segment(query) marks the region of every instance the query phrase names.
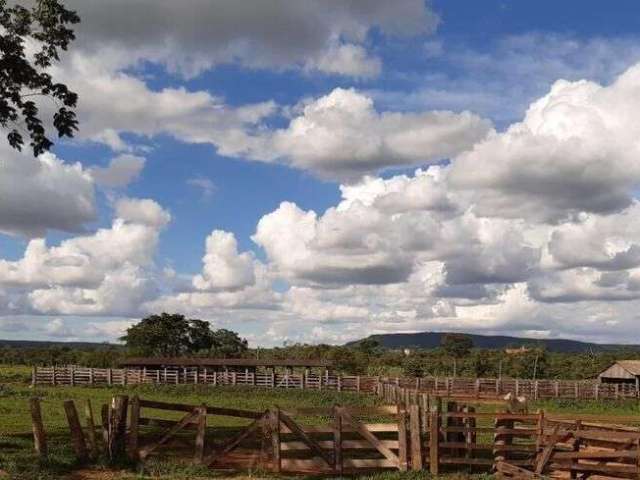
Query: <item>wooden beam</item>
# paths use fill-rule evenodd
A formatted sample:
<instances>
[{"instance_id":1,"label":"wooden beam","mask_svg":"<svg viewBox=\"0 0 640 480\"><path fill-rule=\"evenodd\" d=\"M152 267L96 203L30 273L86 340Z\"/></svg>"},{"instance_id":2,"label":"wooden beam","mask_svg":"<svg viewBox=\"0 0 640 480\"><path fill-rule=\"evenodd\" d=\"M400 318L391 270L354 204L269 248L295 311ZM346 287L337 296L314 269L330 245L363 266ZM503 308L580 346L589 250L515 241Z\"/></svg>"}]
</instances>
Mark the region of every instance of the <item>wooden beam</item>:
<instances>
[{"instance_id":1,"label":"wooden beam","mask_svg":"<svg viewBox=\"0 0 640 480\"><path fill-rule=\"evenodd\" d=\"M280 421L305 443L310 449L324 460L328 465L333 466L333 459L322 449L318 443L301 428L288 416L284 413L280 411Z\"/></svg>"},{"instance_id":2,"label":"wooden beam","mask_svg":"<svg viewBox=\"0 0 640 480\"><path fill-rule=\"evenodd\" d=\"M400 471L407 471L408 467L408 459L407 436L407 415L406 410L398 414L398 467Z\"/></svg>"},{"instance_id":3,"label":"wooden beam","mask_svg":"<svg viewBox=\"0 0 640 480\"><path fill-rule=\"evenodd\" d=\"M399 466L399 457L387 447L360 422L353 418L344 407L337 407L343 419L352 426L355 430L357 432L367 440L383 455L388 459L394 462Z\"/></svg>"},{"instance_id":4,"label":"wooden beam","mask_svg":"<svg viewBox=\"0 0 640 480\"><path fill-rule=\"evenodd\" d=\"M207 407L204 403L198 408L197 426L197 430L195 443L194 462L199 464L204 462L204 454L205 440L207 421Z\"/></svg>"},{"instance_id":5,"label":"wooden beam","mask_svg":"<svg viewBox=\"0 0 640 480\"><path fill-rule=\"evenodd\" d=\"M34 447L37 454L42 458L46 458L48 454L47 441L45 430L43 424L41 412L40 401L38 397L33 397L29 400L32 423L32 428L34 440Z\"/></svg>"},{"instance_id":6,"label":"wooden beam","mask_svg":"<svg viewBox=\"0 0 640 480\"><path fill-rule=\"evenodd\" d=\"M83 462L88 459L88 454L84 436L75 405L74 400L66 400L63 404L71 434L72 442L75 454L79 461Z\"/></svg>"},{"instance_id":7,"label":"wooden beam","mask_svg":"<svg viewBox=\"0 0 640 480\"><path fill-rule=\"evenodd\" d=\"M85 405L85 416L87 432L87 441L89 445L90 459L96 459L98 455L98 448L96 436L95 431L95 426L92 405L90 399L87 399Z\"/></svg>"},{"instance_id":8,"label":"wooden beam","mask_svg":"<svg viewBox=\"0 0 640 480\"><path fill-rule=\"evenodd\" d=\"M412 470L421 471L423 467L422 450L422 443L420 419L420 407L417 405L411 405L410 410L410 425L411 447L411 464Z\"/></svg>"},{"instance_id":9,"label":"wooden beam","mask_svg":"<svg viewBox=\"0 0 640 480\"><path fill-rule=\"evenodd\" d=\"M335 405L333 411L334 420L333 421L333 431L334 435L333 439L334 453L334 471L337 475L342 476L343 474L342 435L342 417L339 411Z\"/></svg>"},{"instance_id":10,"label":"wooden beam","mask_svg":"<svg viewBox=\"0 0 640 480\"><path fill-rule=\"evenodd\" d=\"M163 444L167 442L170 438L187 425L192 422L197 415L197 410L187 414L173 427L169 431L165 433L161 439L154 443L140 449L139 454L140 459L143 460L147 458L153 451Z\"/></svg>"},{"instance_id":11,"label":"wooden beam","mask_svg":"<svg viewBox=\"0 0 640 480\"><path fill-rule=\"evenodd\" d=\"M560 436L559 430L560 426L556 426L553 431L548 443L538 457L536 462L535 473L538 474L542 474L543 471L550 459L557 442L559 441L561 434Z\"/></svg>"},{"instance_id":12,"label":"wooden beam","mask_svg":"<svg viewBox=\"0 0 640 480\"><path fill-rule=\"evenodd\" d=\"M140 415L140 400L138 396L134 396L131 400L129 422L129 432L127 440L128 454L129 458L134 461L138 460L139 435Z\"/></svg>"}]
</instances>

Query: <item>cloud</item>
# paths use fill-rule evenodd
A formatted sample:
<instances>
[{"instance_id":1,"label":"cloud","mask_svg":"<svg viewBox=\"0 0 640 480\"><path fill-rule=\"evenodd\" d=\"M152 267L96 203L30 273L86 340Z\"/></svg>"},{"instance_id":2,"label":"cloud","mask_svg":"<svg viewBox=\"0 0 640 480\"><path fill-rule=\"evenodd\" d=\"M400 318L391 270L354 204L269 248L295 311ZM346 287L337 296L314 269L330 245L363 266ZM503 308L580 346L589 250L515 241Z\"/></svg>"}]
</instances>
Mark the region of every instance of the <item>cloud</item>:
<instances>
[{"instance_id":1,"label":"cloud","mask_svg":"<svg viewBox=\"0 0 640 480\"><path fill-rule=\"evenodd\" d=\"M71 164L66 163L50 152L35 158L29 155L18 153L12 150L3 142L0 148L0 232L12 235L23 235L29 237L43 236L50 229L72 232L81 231L86 223L94 220L96 216L94 186L91 176L79 163Z\"/></svg>"},{"instance_id":2,"label":"cloud","mask_svg":"<svg viewBox=\"0 0 640 480\"><path fill-rule=\"evenodd\" d=\"M166 226L171 221L171 215L156 202L150 199L122 198L116 201L115 208L117 217L126 221L138 224L159 228Z\"/></svg>"},{"instance_id":3,"label":"cloud","mask_svg":"<svg viewBox=\"0 0 640 480\"><path fill-rule=\"evenodd\" d=\"M314 68L325 73L361 76L361 70L353 68L335 57L355 58L366 66L369 61L363 45L369 32L375 28L386 35L404 36L433 33L440 19L422 0L399 0L392 5L382 0L368 1L366 5L355 2L308 0L265 0L250 6L239 2L192 0L187 8L169 0L138 0L134 2L116 0L106 4L99 0L75 0L68 5L77 10L82 19L78 29L78 43L81 49L90 54L101 52L118 52L122 63L135 63L143 59L161 64L170 71L188 77L194 76L219 64L238 64L245 67L281 69L296 68ZM333 55L334 60L326 60Z\"/></svg>"},{"instance_id":4,"label":"cloud","mask_svg":"<svg viewBox=\"0 0 640 480\"><path fill-rule=\"evenodd\" d=\"M194 277L193 282L194 287L199 290L234 290L255 284L254 261L253 256L246 252L239 254L235 237L232 233L216 230L207 237L206 244L206 253L203 259L203 273Z\"/></svg>"},{"instance_id":5,"label":"cloud","mask_svg":"<svg viewBox=\"0 0 640 480\"><path fill-rule=\"evenodd\" d=\"M205 177L197 176L199 177L194 177L187 180L188 185L200 190L203 200L209 200L217 190L215 183L210 179Z\"/></svg>"},{"instance_id":6,"label":"cloud","mask_svg":"<svg viewBox=\"0 0 640 480\"><path fill-rule=\"evenodd\" d=\"M14 261L0 260L0 286L8 289L9 297L22 306L22 312L14 309L14 313L28 313L32 310L52 314L121 315L139 311L140 304L151 296L157 294L153 260L160 232L169 220L170 215L152 200L123 199L116 206L117 215L111 227L97 230L94 234L75 237L62 241L58 246L47 246L44 239L34 239L29 242L21 259Z\"/></svg>"},{"instance_id":7,"label":"cloud","mask_svg":"<svg viewBox=\"0 0 640 480\"><path fill-rule=\"evenodd\" d=\"M491 123L469 112L457 113L442 111L421 113L377 112L370 97L353 89L336 88L329 94L307 103L300 114L292 119L288 127L273 133L273 147L275 154L288 160L293 166L314 172L324 177L354 180L362 176L389 167L432 163L455 155L469 148L488 134L491 129Z\"/></svg>"},{"instance_id":8,"label":"cloud","mask_svg":"<svg viewBox=\"0 0 640 480\"><path fill-rule=\"evenodd\" d=\"M640 128L634 120L636 109L640 108L640 64L629 69L608 86L603 86L584 80L573 82L558 80L547 94L531 104L523 120L510 126L505 132L493 134L453 160L450 178L452 186L467 192L477 214L490 217L523 218L544 222L557 222L574 217L582 212L613 213L623 210L631 204L634 190L640 182L640 165L637 160L640 150Z\"/></svg>"},{"instance_id":9,"label":"cloud","mask_svg":"<svg viewBox=\"0 0 640 480\"><path fill-rule=\"evenodd\" d=\"M129 154L122 154L112 159L107 167L94 167L88 170L90 174L98 185L109 188L120 188L125 187L138 178L145 164L145 158Z\"/></svg>"}]
</instances>

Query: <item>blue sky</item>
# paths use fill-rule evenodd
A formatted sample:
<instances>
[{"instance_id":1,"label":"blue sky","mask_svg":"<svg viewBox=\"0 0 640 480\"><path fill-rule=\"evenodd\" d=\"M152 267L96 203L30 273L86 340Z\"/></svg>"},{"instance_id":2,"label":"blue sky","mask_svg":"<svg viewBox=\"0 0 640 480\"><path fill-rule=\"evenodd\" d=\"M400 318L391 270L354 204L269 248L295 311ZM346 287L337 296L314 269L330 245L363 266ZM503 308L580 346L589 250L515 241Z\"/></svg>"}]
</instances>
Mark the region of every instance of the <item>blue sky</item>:
<instances>
[{"instance_id":1,"label":"blue sky","mask_svg":"<svg viewBox=\"0 0 640 480\"><path fill-rule=\"evenodd\" d=\"M626 106L639 101L634 67L640 59L638 2L536 2L400 1L394 6L373 0L366 8L346 2L266 2L252 11L235 2L193 0L178 9L172 2L70 1L83 18L76 43L53 73L80 94L78 138L57 144L48 160L27 158L5 148L4 180L0 184L0 305L0 337L113 340L135 319L160 310L176 310L241 332L254 344L274 345L289 341L338 343L373 332L453 330L608 341L631 341L640 282L639 228L634 223L638 182L634 135Z\"/></svg>"}]
</instances>

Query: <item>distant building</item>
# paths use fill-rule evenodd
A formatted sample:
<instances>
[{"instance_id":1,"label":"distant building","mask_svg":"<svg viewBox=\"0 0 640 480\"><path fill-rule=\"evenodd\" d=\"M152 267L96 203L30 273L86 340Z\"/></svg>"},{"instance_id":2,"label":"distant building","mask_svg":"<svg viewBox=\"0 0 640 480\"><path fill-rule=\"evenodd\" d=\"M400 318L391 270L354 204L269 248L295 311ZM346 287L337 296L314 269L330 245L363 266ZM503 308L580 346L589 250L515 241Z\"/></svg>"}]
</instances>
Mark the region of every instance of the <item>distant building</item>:
<instances>
[{"instance_id":1,"label":"distant building","mask_svg":"<svg viewBox=\"0 0 640 480\"><path fill-rule=\"evenodd\" d=\"M617 361L599 374L598 378L601 383L613 383L634 384L637 389L640 385L640 360L620 360Z\"/></svg>"},{"instance_id":2,"label":"distant building","mask_svg":"<svg viewBox=\"0 0 640 480\"><path fill-rule=\"evenodd\" d=\"M525 347L523 344L522 346L521 346L517 348L507 348L505 349L505 353L509 355L514 355L523 354L529 351L530 349Z\"/></svg>"},{"instance_id":3,"label":"distant building","mask_svg":"<svg viewBox=\"0 0 640 480\"><path fill-rule=\"evenodd\" d=\"M406 347L403 351L404 355L406 356L410 356L411 354L411 350L407 348Z\"/></svg>"}]
</instances>

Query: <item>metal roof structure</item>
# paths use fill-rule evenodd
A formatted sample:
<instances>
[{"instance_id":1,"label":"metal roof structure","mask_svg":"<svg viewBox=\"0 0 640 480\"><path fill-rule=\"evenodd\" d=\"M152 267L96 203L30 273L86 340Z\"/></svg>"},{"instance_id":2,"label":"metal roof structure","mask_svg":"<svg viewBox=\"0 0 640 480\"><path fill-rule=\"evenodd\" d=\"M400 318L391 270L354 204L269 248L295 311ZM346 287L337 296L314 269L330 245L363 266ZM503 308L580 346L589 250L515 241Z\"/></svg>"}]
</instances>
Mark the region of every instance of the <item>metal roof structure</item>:
<instances>
[{"instance_id":1,"label":"metal roof structure","mask_svg":"<svg viewBox=\"0 0 640 480\"><path fill-rule=\"evenodd\" d=\"M597 376L600 378L631 379L633 379L640 376L640 360L619 360L608 367Z\"/></svg>"}]
</instances>

